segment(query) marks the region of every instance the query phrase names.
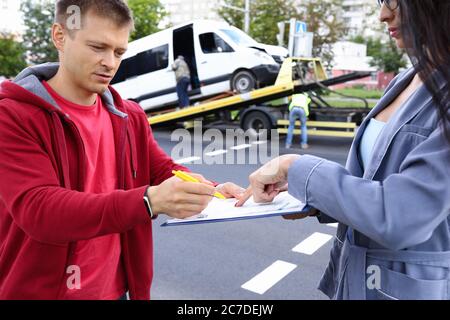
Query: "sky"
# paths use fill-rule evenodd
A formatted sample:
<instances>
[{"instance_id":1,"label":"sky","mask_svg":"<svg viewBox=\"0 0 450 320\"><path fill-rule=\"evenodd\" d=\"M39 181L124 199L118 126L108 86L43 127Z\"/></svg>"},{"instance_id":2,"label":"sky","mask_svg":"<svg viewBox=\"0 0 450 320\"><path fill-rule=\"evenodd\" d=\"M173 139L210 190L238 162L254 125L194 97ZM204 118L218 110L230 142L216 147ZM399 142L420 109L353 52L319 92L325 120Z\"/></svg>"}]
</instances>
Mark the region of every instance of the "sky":
<instances>
[{"instance_id":1,"label":"sky","mask_svg":"<svg viewBox=\"0 0 450 320\"><path fill-rule=\"evenodd\" d=\"M16 0L0 0L0 31L17 32L23 29L20 8L20 1Z\"/></svg>"}]
</instances>

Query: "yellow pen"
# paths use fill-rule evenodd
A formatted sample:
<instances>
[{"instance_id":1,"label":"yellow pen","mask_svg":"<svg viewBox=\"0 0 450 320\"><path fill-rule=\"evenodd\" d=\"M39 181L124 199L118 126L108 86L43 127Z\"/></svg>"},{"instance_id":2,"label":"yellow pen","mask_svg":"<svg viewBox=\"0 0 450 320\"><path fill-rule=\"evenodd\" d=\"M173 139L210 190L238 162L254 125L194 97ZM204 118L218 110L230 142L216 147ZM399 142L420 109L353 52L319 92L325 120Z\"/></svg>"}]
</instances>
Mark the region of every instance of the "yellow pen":
<instances>
[{"instance_id":1,"label":"yellow pen","mask_svg":"<svg viewBox=\"0 0 450 320\"><path fill-rule=\"evenodd\" d=\"M177 177L183 180L184 181L197 183L201 183L199 180L191 176L185 172L179 170L177 171L173 170L172 173ZM220 193L215 191L214 196L220 199L225 199L227 198Z\"/></svg>"}]
</instances>

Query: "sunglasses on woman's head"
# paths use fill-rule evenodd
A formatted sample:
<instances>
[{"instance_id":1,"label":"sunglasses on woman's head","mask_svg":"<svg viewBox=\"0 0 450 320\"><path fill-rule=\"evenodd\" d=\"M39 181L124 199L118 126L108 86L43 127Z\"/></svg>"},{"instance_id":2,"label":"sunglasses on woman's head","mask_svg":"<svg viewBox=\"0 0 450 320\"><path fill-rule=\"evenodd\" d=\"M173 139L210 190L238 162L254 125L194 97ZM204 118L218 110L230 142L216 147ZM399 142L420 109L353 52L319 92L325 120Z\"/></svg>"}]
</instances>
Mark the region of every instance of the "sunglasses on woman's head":
<instances>
[{"instance_id":1,"label":"sunglasses on woman's head","mask_svg":"<svg viewBox=\"0 0 450 320\"><path fill-rule=\"evenodd\" d=\"M384 4L388 9L392 11L396 10L399 6L399 0L377 0L378 4L380 7Z\"/></svg>"}]
</instances>

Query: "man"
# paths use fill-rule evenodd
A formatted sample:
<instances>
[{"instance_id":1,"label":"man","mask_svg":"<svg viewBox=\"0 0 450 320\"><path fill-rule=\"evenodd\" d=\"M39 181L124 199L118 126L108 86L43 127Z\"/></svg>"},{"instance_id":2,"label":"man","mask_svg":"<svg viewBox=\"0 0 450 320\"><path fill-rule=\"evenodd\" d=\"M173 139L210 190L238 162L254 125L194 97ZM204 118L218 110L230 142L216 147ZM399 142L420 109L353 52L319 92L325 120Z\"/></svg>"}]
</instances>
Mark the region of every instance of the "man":
<instances>
[{"instance_id":1,"label":"man","mask_svg":"<svg viewBox=\"0 0 450 320\"><path fill-rule=\"evenodd\" d=\"M188 88L190 84L190 72L188 64L186 62L184 57L179 55L172 65L172 69L175 71L175 75L177 84L176 88L179 101L179 107L182 108L190 105L188 93Z\"/></svg>"},{"instance_id":2,"label":"man","mask_svg":"<svg viewBox=\"0 0 450 320\"><path fill-rule=\"evenodd\" d=\"M127 48L129 34L133 27L132 13L122 0L58 0L56 6L56 21L52 28L52 39L59 53L60 64L47 64L26 69L13 81L4 81L0 86L0 200L0 299L118 299L128 292L131 299L149 299L152 276L152 219L161 214L179 218L191 216L205 208L216 190L229 197L236 195L242 189L231 183L214 187L198 176L205 183L186 183L171 175L173 169L188 170L177 165L163 152L154 139L145 114L137 104L123 100L109 85L120 64L121 58ZM74 5L80 8L81 28L73 29L66 23L68 8Z\"/></svg>"},{"instance_id":3,"label":"man","mask_svg":"<svg viewBox=\"0 0 450 320\"><path fill-rule=\"evenodd\" d=\"M292 101L289 107L289 124L285 147L288 149L290 149L292 145L294 131L295 125L296 120L299 119L301 123L301 148L305 149L309 148L307 134L307 128L306 124L307 118L309 114L309 105L311 100L307 93L303 93L299 94L294 94L292 97Z\"/></svg>"}]
</instances>

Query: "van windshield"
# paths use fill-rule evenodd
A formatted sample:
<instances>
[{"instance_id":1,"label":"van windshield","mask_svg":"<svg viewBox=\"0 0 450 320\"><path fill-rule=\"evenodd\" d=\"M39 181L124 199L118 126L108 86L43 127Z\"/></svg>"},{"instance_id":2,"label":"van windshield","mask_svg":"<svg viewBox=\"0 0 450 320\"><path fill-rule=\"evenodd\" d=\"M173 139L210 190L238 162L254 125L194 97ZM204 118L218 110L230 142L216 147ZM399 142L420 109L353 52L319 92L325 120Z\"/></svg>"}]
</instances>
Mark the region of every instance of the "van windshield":
<instances>
[{"instance_id":1,"label":"van windshield","mask_svg":"<svg viewBox=\"0 0 450 320\"><path fill-rule=\"evenodd\" d=\"M244 32L239 29L235 28L231 28L233 29L220 29L220 31L224 33L232 40L237 44L241 46L245 46L249 47L254 46L258 43L253 39Z\"/></svg>"}]
</instances>

